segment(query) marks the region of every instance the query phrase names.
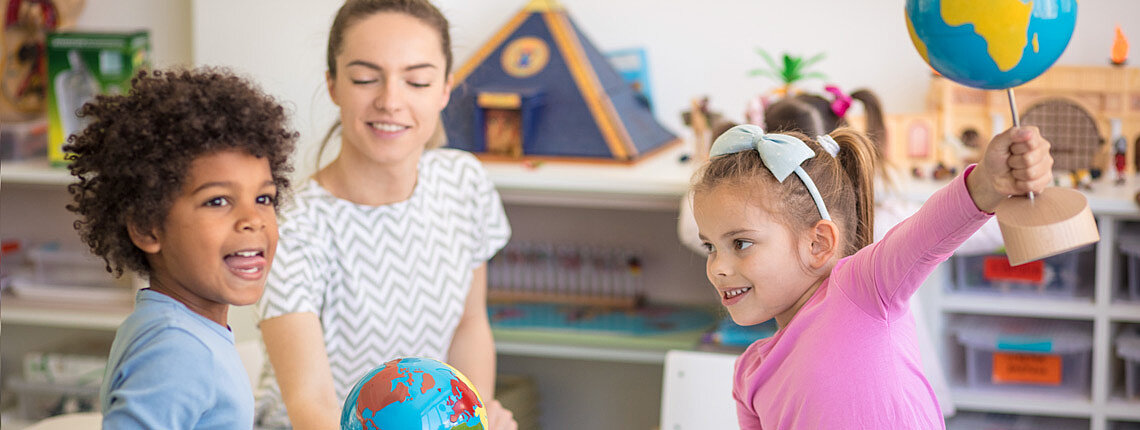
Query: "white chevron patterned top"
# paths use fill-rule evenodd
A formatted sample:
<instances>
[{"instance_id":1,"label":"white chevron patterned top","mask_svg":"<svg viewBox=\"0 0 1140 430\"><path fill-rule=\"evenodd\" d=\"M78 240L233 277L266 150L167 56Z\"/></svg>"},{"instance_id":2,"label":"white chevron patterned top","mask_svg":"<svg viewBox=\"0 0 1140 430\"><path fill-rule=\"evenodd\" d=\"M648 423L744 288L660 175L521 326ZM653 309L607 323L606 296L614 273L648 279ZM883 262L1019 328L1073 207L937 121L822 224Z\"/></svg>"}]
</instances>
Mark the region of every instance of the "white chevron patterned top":
<instances>
[{"instance_id":1,"label":"white chevron patterned top","mask_svg":"<svg viewBox=\"0 0 1140 430\"><path fill-rule=\"evenodd\" d=\"M337 198L311 180L302 185L281 215L279 244L263 297L257 305L261 321L294 312L312 312L319 316L337 394L342 403L359 376L394 357L417 356L446 360L451 339L463 312L474 269L489 260L509 240L510 228L498 194L478 160L466 152L453 149L425 150L419 164L419 176L411 197L405 201L377 207L360 205ZM258 421L264 427L288 427L288 418L272 368L267 358L257 391Z\"/></svg>"}]
</instances>

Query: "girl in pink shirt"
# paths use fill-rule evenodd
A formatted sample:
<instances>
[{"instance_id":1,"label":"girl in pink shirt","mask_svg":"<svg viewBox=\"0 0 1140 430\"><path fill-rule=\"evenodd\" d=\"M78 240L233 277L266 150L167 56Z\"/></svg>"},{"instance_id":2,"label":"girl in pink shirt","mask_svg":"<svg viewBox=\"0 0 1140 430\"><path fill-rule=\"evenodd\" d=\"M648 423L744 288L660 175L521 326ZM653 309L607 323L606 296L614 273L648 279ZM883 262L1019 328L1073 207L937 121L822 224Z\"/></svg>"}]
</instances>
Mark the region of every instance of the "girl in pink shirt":
<instances>
[{"instance_id":1,"label":"girl in pink shirt","mask_svg":"<svg viewBox=\"0 0 1140 430\"><path fill-rule=\"evenodd\" d=\"M932 196L916 214L896 226L872 245L875 151L867 137L850 129L839 129L813 140L799 133L765 134L758 126L742 125L725 132L713 143L709 162L695 175L693 207L702 242L708 252L707 275L736 324L754 325L775 317L780 329L774 336L753 343L736 361L733 392L742 429L942 429L944 425L935 395L922 372L908 300L925 278L992 215L993 210L1006 196L1040 191L1052 181L1049 145L1032 126L1008 130L992 140L981 162Z\"/></svg>"}]
</instances>

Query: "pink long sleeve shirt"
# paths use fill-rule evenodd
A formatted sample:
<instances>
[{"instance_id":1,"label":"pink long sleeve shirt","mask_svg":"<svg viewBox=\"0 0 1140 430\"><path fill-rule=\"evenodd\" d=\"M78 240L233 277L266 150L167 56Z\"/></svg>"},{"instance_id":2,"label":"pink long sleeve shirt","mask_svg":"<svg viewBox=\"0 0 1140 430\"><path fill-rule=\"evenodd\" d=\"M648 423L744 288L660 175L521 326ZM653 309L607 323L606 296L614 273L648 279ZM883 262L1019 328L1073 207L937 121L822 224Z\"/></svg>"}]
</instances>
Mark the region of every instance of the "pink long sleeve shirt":
<instances>
[{"instance_id":1,"label":"pink long sleeve shirt","mask_svg":"<svg viewBox=\"0 0 1140 430\"><path fill-rule=\"evenodd\" d=\"M754 342L736 361L733 391L741 429L945 429L935 394L922 371L913 318L908 307L908 300L929 274L992 215L980 211L969 196L964 180L972 168L933 195L916 214L895 226L883 239L839 261L829 276L787 325L771 337Z\"/></svg>"}]
</instances>

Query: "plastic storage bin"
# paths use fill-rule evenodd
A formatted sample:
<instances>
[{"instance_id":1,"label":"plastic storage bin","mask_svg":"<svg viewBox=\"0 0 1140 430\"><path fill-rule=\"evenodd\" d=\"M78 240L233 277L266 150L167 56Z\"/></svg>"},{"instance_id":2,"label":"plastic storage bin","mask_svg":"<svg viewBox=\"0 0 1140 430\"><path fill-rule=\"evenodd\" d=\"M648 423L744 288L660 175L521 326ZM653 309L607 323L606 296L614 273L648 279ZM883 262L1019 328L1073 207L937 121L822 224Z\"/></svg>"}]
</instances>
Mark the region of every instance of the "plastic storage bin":
<instances>
[{"instance_id":1,"label":"plastic storage bin","mask_svg":"<svg viewBox=\"0 0 1140 430\"><path fill-rule=\"evenodd\" d=\"M1132 230L1122 230L1119 237L1118 246L1121 253L1126 259L1126 266L1125 281L1130 299L1136 301L1140 301L1140 231Z\"/></svg>"},{"instance_id":2,"label":"plastic storage bin","mask_svg":"<svg viewBox=\"0 0 1140 430\"><path fill-rule=\"evenodd\" d=\"M1125 375L1125 390L1126 396L1130 399L1140 399L1140 330L1133 330L1119 335L1116 341L1117 355L1125 361L1124 371Z\"/></svg>"},{"instance_id":3,"label":"plastic storage bin","mask_svg":"<svg viewBox=\"0 0 1140 430\"><path fill-rule=\"evenodd\" d=\"M52 416L65 413L99 411L98 392L100 386L71 385L28 382L20 378L13 377L8 380L7 388L16 398L19 418L26 420L38 420Z\"/></svg>"},{"instance_id":4,"label":"plastic storage bin","mask_svg":"<svg viewBox=\"0 0 1140 430\"><path fill-rule=\"evenodd\" d=\"M995 317L968 316L961 318L956 325L957 340L966 350L966 377L969 387L1068 395L1087 395L1090 390L1090 359L1092 347L1091 329L1083 327L1080 323L1058 320L1041 320Z\"/></svg>"},{"instance_id":5,"label":"plastic storage bin","mask_svg":"<svg viewBox=\"0 0 1140 430\"><path fill-rule=\"evenodd\" d=\"M1085 247L1076 250L1014 267L1010 266L1005 254L957 255L953 258L955 274L954 288L958 291L973 293L1030 295L1068 297L1076 296L1081 285L1080 262L1082 254L1092 251L1092 247Z\"/></svg>"},{"instance_id":6,"label":"plastic storage bin","mask_svg":"<svg viewBox=\"0 0 1140 430\"><path fill-rule=\"evenodd\" d=\"M28 257L34 268L34 282L38 284L60 286L113 286L113 277L105 270L105 264L103 260L85 251L63 249L53 245L42 245L28 251Z\"/></svg>"}]
</instances>

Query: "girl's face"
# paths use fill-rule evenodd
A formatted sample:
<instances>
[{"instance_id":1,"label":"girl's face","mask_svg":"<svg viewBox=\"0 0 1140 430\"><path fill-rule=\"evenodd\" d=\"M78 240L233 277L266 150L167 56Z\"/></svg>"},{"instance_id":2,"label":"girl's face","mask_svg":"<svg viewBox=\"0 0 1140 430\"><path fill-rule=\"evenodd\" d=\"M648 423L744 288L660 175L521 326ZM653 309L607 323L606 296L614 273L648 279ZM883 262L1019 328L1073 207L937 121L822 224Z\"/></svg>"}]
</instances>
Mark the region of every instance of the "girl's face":
<instances>
[{"instance_id":1,"label":"girl's face","mask_svg":"<svg viewBox=\"0 0 1140 430\"><path fill-rule=\"evenodd\" d=\"M276 247L278 234L274 202L278 196L267 159L255 157L242 151L231 150L201 156L193 161L181 191L176 197L160 229L156 229L136 244L147 253L153 270L152 287L184 303L192 310L223 325L228 305L251 305L261 297Z\"/></svg>"},{"instance_id":2,"label":"girl's face","mask_svg":"<svg viewBox=\"0 0 1140 430\"><path fill-rule=\"evenodd\" d=\"M432 28L415 18L401 13L381 12L360 20L345 29L341 54L336 57L337 76L326 76L331 99L339 106L343 131L341 155L384 165L416 163L427 142L437 127L442 109L447 105L451 89L450 79L446 72L446 59L441 47L440 35Z\"/></svg>"},{"instance_id":3,"label":"girl's face","mask_svg":"<svg viewBox=\"0 0 1140 430\"><path fill-rule=\"evenodd\" d=\"M758 324L774 317L782 328L808 298L819 278L810 274L803 263L804 253L810 251L810 240L797 238L763 208L748 201L750 192L741 187L722 185L707 192L694 195L694 214L702 241L708 252L706 273L721 301L737 324L744 326Z\"/></svg>"}]
</instances>

